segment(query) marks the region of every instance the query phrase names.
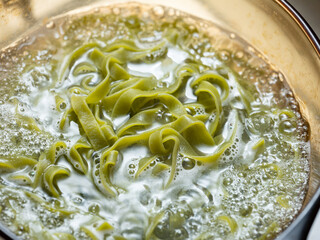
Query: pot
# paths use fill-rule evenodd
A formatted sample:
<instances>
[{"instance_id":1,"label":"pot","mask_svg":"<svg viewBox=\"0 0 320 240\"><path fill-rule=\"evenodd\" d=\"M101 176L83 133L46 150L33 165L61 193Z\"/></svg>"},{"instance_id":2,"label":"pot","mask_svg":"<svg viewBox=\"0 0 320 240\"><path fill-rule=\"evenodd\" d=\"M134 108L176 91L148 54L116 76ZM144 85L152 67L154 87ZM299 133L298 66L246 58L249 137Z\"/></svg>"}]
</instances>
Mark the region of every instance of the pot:
<instances>
[{"instance_id":1,"label":"pot","mask_svg":"<svg viewBox=\"0 0 320 240\"><path fill-rule=\"evenodd\" d=\"M307 193L300 213L290 226L279 235L277 239L302 239L306 237L320 204L320 85L320 42L309 26L292 6L284 0L178 0L174 1L162 0L161 5L173 7L211 21L221 26L228 31L236 33L266 56L269 61L286 76L288 83L300 105L300 110L310 127L310 143L311 147L310 164L310 175ZM57 0L53 2L48 0L21 1L2 1L3 6L0 10L0 48L7 46L27 30L50 17L79 7L91 4L111 4L126 1L118 0L92 1L86 0ZM1 224L0 226L1 235L6 239L19 239ZM137 2L159 4L157 0L136 0Z\"/></svg>"}]
</instances>

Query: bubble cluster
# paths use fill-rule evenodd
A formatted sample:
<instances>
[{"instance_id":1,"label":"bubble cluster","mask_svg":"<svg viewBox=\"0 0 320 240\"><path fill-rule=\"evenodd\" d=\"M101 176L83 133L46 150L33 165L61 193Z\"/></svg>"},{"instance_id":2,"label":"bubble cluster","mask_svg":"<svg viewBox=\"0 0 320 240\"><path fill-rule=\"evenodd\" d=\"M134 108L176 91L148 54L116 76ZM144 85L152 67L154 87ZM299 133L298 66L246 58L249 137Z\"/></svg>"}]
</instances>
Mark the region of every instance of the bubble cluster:
<instances>
[{"instance_id":1,"label":"bubble cluster","mask_svg":"<svg viewBox=\"0 0 320 240\"><path fill-rule=\"evenodd\" d=\"M133 177L135 176L137 169L137 165L133 163L130 163L128 167L128 174ZM153 162L152 164L149 165L152 166L150 165L154 166Z\"/></svg>"},{"instance_id":2,"label":"bubble cluster","mask_svg":"<svg viewBox=\"0 0 320 240\"><path fill-rule=\"evenodd\" d=\"M156 225L154 232L155 236L160 239L188 239L189 235L188 231L185 226L193 226L193 228L198 228L198 226L195 222L193 218L194 214L192 209L187 203L181 202L180 203L176 203L169 205L165 212L164 216L160 222Z\"/></svg>"},{"instance_id":3,"label":"bubble cluster","mask_svg":"<svg viewBox=\"0 0 320 240\"><path fill-rule=\"evenodd\" d=\"M20 218L19 212L24 210L26 208L27 204L27 200L22 195L17 192L13 190L8 190L1 188L0 191L0 218L3 223L8 226L14 229L20 234L17 234L25 238L28 236L28 228L23 224L16 225L17 221L18 223Z\"/></svg>"},{"instance_id":4,"label":"bubble cluster","mask_svg":"<svg viewBox=\"0 0 320 240\"><path fill-rule=\"evenodd\" d=\"M63 225L64 223L65 216L63 216L58 212L52 212L38 205L38 206L33 207L32 210L38 214L39 219L43 225L49 229L57 228Z\"/></svg>"},{"instance_id":5,"label":"bubble cluster","mask_svg":"<svg viewBox=\"0 0 320 240\"><path fill-rule=\"evenodd\" d=\"M237 159L239 157L240 145L241 143L238 137L236 137L233 144L228 148L226 150L221 156L219 160L219 164L221 167L231 165L229 164L234 164L234 163Z\"/></svg>"},{"instance_id":6,"label":"bubble cluster","mask_svg":"<svg viewBox=\"0 0 320 240\"><path fill-rule=\"evenodd\" d=\"M9 157L13 155L17 156L20 155L25 156L36 157L40 155L40 153L47 149L53 143L53 138L48 133L35 131L30 125L26 124L21 124L19 119L14 116L10 112L12 108L10 105L5 108L3 108L0 114L0 136L2 140L2 143L0 147L0 156L5 157Z\"/></svg>"},{"instance_id":7,"label":"bubble cluster","mask_svg":"<svg viewBox=\"0 0 320 240\"><path fill-rule=\"evenodd\" d=\"M163 124L165 124L171 122L175 119L171 113L166 110L159 110L156 114L156 120Z\"/></svg>"}]
</instances>

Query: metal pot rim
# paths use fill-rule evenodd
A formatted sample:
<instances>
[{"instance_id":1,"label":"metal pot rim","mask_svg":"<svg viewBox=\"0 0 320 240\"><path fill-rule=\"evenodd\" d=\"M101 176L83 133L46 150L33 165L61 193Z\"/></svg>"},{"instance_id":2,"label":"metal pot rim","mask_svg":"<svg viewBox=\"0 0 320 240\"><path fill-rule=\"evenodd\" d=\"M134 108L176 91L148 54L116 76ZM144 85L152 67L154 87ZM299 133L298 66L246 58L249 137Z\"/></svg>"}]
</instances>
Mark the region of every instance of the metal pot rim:
<instances>
[{"instance_id":1,"label":"metal pot rim","mask_svg":"<svg viewBox=\"0 0 320 240\"><path fill-rule=\"evenodd\" d=\"M305 229L304 233L307 234L317 213L318 206L320 205L320 187L318 189L312 198L303 210L302 210L294 221L277 237L278 240L287 239L289 233L291 233L300 225L302 221L306 221L308 226ZM305 36L306 36L320 59L320 41L318 37L310 26L307 22L297 10L289 3L285 0L274 0L278 5L280 7L292 18L303 32ZM0 222L0 237L4 237L6 239L20 239L16 235L12 233L9 229Z\"/></svg>"},{"instance_id":2,"label":"metal pot rim","mask_svg":"<svg viewBox=\"0 0 320 240\"><path fill-rule=\"evenodd\" d=\"M320 59L320 41L318 37L310 26L307 22L297 10L286 0L274 0L277 4L285 10L296 23L304 33L313 47L317 54Z\"/></svg>"},{"instance_id":3,"label":"metal pot rim","mask_svg":"<svg viewBox=\"0 0 320 240\"><path fill-rule=\"evenodd\" d=\"M289 234L291 234L300 228L303 231L299 233L305 238L306 238L314 220L317 214L320 204L320 186L314 195L306 206L299 214L289 226L277 237L278 240L287 239ZM320 58L320 41L318 37L310 26L307 22L297 10L286 0L274 0L296 23L303 32L308 39L317 54L318 58ZM304 226L301 226L302 222Z\"/></svg>"}]
</instances>

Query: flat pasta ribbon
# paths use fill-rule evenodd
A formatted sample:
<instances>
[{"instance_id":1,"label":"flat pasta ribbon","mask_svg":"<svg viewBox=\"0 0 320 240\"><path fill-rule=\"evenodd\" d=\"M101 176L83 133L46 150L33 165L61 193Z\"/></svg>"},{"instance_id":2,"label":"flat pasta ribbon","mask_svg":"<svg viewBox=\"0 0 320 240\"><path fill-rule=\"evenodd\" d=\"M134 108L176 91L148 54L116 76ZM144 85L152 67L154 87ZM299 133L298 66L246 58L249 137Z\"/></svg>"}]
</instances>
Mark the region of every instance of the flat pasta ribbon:
<instances>
[{"instance_id":1,"label":"flat pasta ribbon","mask_svg":"<svg viewBox=\"0 0 320 240\"><path fill-rule=\"evenodd\" d=\"M56 187L55 186L55 181L57 180L57 176L70 176L70 170L61 166L51 165L44 171L44 185L47 190L52 194L52 196L56 197L56 198L60 196L60 190Z\"/></svg>"},{"instance_id":2,"label":"flat pasta ribbon","mask_svg":"<svg viewBox=\"0 0 320 240\"><path fill-rule=\"evenodd\" d=\"M103 132L100 127L93 114L89 108L86 102L85 97L81 96L73 95L71 98L71 103L72 107L78 118L80 123L84 130L88 138L94 149L100 149L104 147L108 144Z\"/></svg>"}]
</instances>

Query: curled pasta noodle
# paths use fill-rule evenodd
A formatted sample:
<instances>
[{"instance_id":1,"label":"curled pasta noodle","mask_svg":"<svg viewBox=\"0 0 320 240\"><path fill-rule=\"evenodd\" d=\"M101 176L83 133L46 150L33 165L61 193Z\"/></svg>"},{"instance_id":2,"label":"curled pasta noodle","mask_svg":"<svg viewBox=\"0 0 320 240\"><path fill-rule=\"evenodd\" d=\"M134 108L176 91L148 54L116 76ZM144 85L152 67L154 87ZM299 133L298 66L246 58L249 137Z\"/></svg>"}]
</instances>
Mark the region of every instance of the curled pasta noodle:
<instances>
[{"instance_id":1,"label":"curled pasta noodle","mask_svg":"<svg viewBox=\"0 0 320 240\"><path fill-rule=\"evenodd\" d=\"M251 103L254 102L255 98L254 97L249 89L246 89L243 85L242 87L243 81L241 83L238 79L237 83L237 88L238 90L243 103L248 114L252 111L252 108ZM235 78L237 79L239 78Z\"/></svg>"},{"instance_id":2,"label":"curled pasta noodle","mask_svg":"<svg viewBox=\"0 0 320 240\"><path fill-rule=\"evenodd\" d=\"M76 114L86 134L94 149L98 149L102 148L108 144L102 131L98 123L93 114L89 108L86 102L84 97L82 96L73 95L71 98L71 103L72 107Z\"/></svg>"},{"instance_id":3,"label":"curled pasta noodle","mask_svg":"<svg viewBox=\"0 0 320 240\"><path fill-rule=\"evenodd\" d=\"M165 213L166 212L162 211L161 212L156 215L156 216L151 219L149 219L149 226L147 230L145 235L145 239L147 240L151 239L153 232L155 228L160 221L163 217Z\"/></svg>"},{"instance_id":4,"label":"curled pasta noodle","mask_svg":"<svg viewBox=\"0 0 320 240\"><path fill-rule=\"evenodd\" d=\"M107 52L109 52L118 51L116 55L116 57L120 60L125 61L129 60L134 61L140 59L145 59L149 56L148 55L152 53L161 51L161 49L164 53L166 50L167 40L165 39L161 41L148 48L143 48L137 45L135 41L129 40L121 40L109 45L105 48L103 50Z\"/></svg>"},{"instance_id":5,"label":"curled pasta noodle","mask_svg":"<svg viewBox=\"0 0 320 240\"><path fill-rule=\"evenodd\" d=\"M122 126L118 129L117 134L117 135L121 137L122 136L132 129L141 128L149 126L154 122L155 114L160 110L159 106L158 108L154 108L149 110L142 111L138 113L131 118Z\"/></svg>"},{"instance_id":6,"label":"curled pasta noodle","mask_svg":"<svg viewBox=\"0 0 320 240\"><path fill-rule=\"evenodd\" d=\"M222 98L221 96L222 101L224 101L228 98L229 92L229 85L226 80L226 79L219 75L213 72L212 72L209 71L202 74L193 81L191 85L192 87L203 82L207 82L213 85L218 85L222 92ZM220 93L219 96L220 98Z\"/></svg>"},{"instance_id":7,"label":"curled pasta noodle","mask_svg":"<svg viewBox=\"0 0 320 240\"><path fill-rule=\"evenodd\" d=\"M18 183L22 185L30 185L32 184L32 180L29 175L28 177L26 174L14 174L9 176L9 179Z\"/></svg>"},{"instance_id":8,"label":"curled pasta noodle","mask_svg":"<svg viewBox=\"0 0 320 240\"><path fill-rule=\"evenodd\" d=\"M106 109L111 110L113 109L120 96L125 93L128 89L135 89L143 91L146 90L151 89L156 86L156 82L152 79L148 78L136 79L138 78L134 78L121 83L120 83L110 90L110 94L103 99L102 100L103 105Z\"/></svg>"},{"instance_id":9,"label":"curled pasta noodle","mask_svg":"<svg viewBox=\"0 0 320 240\"><path fill-rule=\"evenodd\" d=\"M32 185L34 188L38 186L45 170L47 167L55 163L57 159L60 155L59 151L60 152L66 149L66 145L64 142L58 141L52 145L48 151L41 154L37 163L35 166L36 171L33 179L33 183Z\"/></svg>"},{"instance_id":10,"label":"curled pasta noodle","mask_svg":"<svg viewBox=\"0 0 320 240\"><path fill-rule=\"evenodd\" d=\"M139 166L138 170L135 175L135 178L137 178L151 163L156 160L158 156L156 154L155 156L149 157L144 158L139 161Z\"/></svg>"},{"instance_id":11,"label":"curled pasta noodle","mask_svg":"<svg viewBox=\"0 0 320 240\"><path fill-rule=\"evenodd\" d=\"M77 76L83 74L95 72L99 72L98 71L97 67L92 64L85 62L83 62L79 64L74 67L73 71L73 75Z\"/></svg>"},{"instance_id":12,"label":"curled pasta noodle","mask_svg":"<svg viewBox=\"0 0 320 240\"><path fill-rule=\"evenodd\" d=\"M66 101L61 97L57 95L55 97L56 109L61 112L67 105L66 106Z\"/></svg>"},{"instance_id":13,"label":"curled pasta noodle","mask_svg":"<svg viewBox=\"0 0 320 240\"><path fill-rule=\"evenodd\" d=\"M233 233L235 233L238 228L238 224L237 224L236 220L235 220L232 218L228 216L218 216L217 219L223 221L227 223L230 228L230 231Z\"/></svg>"},{"instance_id":14,"label":"curled pasta noodle","mask_svg":"<svg viewBox=\"0 0 320 240\"><path fill-rule=\"evenodd\" d=\"M186 113L185 109L179 100L171 95L163 93L158 93L143 91L134 89L130 89L121 95L115 104L111 116L114 118L123 115L128 114L131 109L138 109L146 103L147 101L156 99L163 103L168 107L170 112L175 116L179 116ZM143 100L139 102L138 100ZM140 102L140 106L139 105Z\"/></svg>"},{"instance_id":15,"label":"curled pasta noodle","mask_svg":"<svg viewBox=\"0 0 320 240\"><path fill-rule=\"evenodd\" d=\"M152 170L152 174L155 175L157 175L162 172L168 170L170 170L171 167L167 164L159 162L159 163L156 164ZM165 187L167 187L166 185Z\"/></svg>"},{"instance_id":16,"label":"curled pasta noodle","mask_svg":"<svg viewBox=\"0 0 320 240\"><path fill-rule=\"evenodd\" d=\"M110 151L106 157L107 158L102 159L102 160L100 163L101 166L100 169L99 169L101 182L104 188L107 192L113 196L117 195L116 194L112 183L111 182L110 177L113 166L116 164L118 156L118 151L114 150L112 151Z\"/></svg>"},{"instance_id":17,"label":"curled pasta noodle","mask_svg":"<svg viewBox=\"0 0 320 240\"><path fill-rule=\"evenodd\" d=\"M74 214L78 212L78 210L76 210L72 209L72 210L64 208L65 207L54 206L50 203L38 195L29 191L25 191L26 196L31 199L35 202L36 202L42 206L44 206L44 208L52 212L57 212L63 215L68 216L72 214ZM64 201L63 204L65 204Z\"/></svg>"},{"instance_id":18,"label":"curled pasta noodle","mask_svg":"<svg viewBox=\"0 0 320 240\"><path fill-rule=\"evenodd\" d=\"M202 93L206 93L210 95L210 96L213 100L215 107L215 117L213 121L209 124L209 133L213 136L218 126L219 121L220 119L220 115L222 108L221 103L220 96L216 88L210 84L206 81L204 81L200 83L198 88L195 90L196 95L201 96L200 94ZM210 106L212 104L209 102L206 104ZM206 99L202 101L207 101L210 99L206 98Z\"/></svg>"},{"instance_id":19,"label":"curled pasta noodle","mask_svg":"<svg viewBox=\"0 0 320 240\"><path fill-rule=\"evenodd\" d=\"M45 170L43 174L44 180L44 185L47 190L55 197L59 197L60 195L60 191L57 187L53 186L55 185L54 182L58 179L55 179L59 176L70 176L70 170L60 166L52 165L45 169Z\"/></svg>"},{"instance_id":20,"label":"curled pasta noodle","mask_svg":"<svg viewBox=\"0 0 320 240\"><path fill-rule=\"evenodd\" d=\"M26 157L22 156L18 156L8 159L0 158L0 169L3 170L9 171L26 166L33 166L37 164L37 161L31 158Z\"/></svg>"},{"instance_id":21,"label":"curled pasta noodle","mask_svg":"<svg viewBox=\"0 0 320 240\"><path fill-rule=\"evenodd\" d=\"M118 69L121 67L118 65L119 61L118 60L112 57L108 57L106 60L106 70L107 72L105 77L103 81L98 84L95 88L91 90L90 94L87 96L86 101L87 103L92 104L97 103L109 92L110 82L110 73L109 71L110 65L114 65L116 64L119 66ZM128 77L124 74L121 74L122 75L121 77L123 77L123 75L126 79ZM119 73L119 78L120 76L121 75Z\"/></svg>"},{"instance_id":22,"label":"curled pasta noodle","mask_svg":"<svg viewBox=\"0 0 320 240\"><path fill-rule=\"evenodd\" d=\"M66 110L63 114L60 120L59 127L60 130L63 130L65 128L66 124L71 117L69 116L75 113L73 111L70 107L70 109Z\"/></svg>"},{"instance_id":23,"label":"curled pasta noodle","mask_svg":"<svg viewBox=\"0 0 320 240\"><path fill-rule=\"evenodd\" d=\"M85 174L87 173L88 169L87 164L84 160L83 156L80 153L80 149L90 149L93 147L83 138L81 138L73 145L68 153L67 158L75 168L76 169Z\"/></svg>"},{"instance_id":24,"label":"curled pasta noodle","mask_svg":"<svg viewBox=\"0 0 320 240\"><path fill-rule=\"evenodd\" d=\"M149 142L150 149L152 153L156 153L162 154L166 153L170 150L166 145L166 144L171 145L170 142L174 142L173 143L171 158L171 164L170 175L165 185L165 189L169 186L173 179L175 175L177 160L178 150L179 152L180 141L178 137L173 134L169 134L168 136L164 137L162 136L166 134L165 131L168 129L163 129L159 132L154 132L154 133L150 135Z\"/></svg>"},{"instance_id":25,"label":"curled pasta noodle","mask_svg":"<svg viewBox=\"0 0 320 240\"><path fill-rule=\"evenodd\" d=\"M113 229L113 226L111 225L105 220L97 216L95 216L91 218L87 223L80 227L81 230L87 234L90 238L94 240L98 240L100 239L99 236L101 232L103 232L101 233L107 232Z\"/></svg>"},{"instance_id":26,"label":"curled pasta noodle","mask_svg":"<svg viewBox=\"0 0 320 240\"><path fill-rule=\"evenodd\" d=\"M58 75L58 84L63 82L66 77L67 74L70 70L72 66L72 63L84 53L89 49L91 49L94 47L98 46L98 44L96 43L88 43L74 50L65 60L60 68L60 71Z\"/></svg>"}]
</instances>

